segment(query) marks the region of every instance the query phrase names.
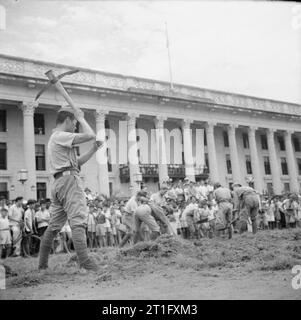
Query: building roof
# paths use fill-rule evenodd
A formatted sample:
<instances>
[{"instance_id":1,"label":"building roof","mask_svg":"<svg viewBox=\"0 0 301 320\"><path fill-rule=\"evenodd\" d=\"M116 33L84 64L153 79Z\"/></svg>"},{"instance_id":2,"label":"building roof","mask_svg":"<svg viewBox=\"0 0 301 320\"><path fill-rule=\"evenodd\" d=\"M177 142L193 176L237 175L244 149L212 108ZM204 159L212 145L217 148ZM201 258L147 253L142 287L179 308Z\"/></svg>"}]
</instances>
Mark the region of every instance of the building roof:
<instances>
[{"instance_id":1,"label":"building roof","mask_svg":"<svg viewBox=\"0 0 301 320\"><path fill-rule=\"evenodd\" d=\"M188 101L213 104L244 109L253 109L261 111L291 114L301 116L301 105L277 100L262 98L246 95L215 90L193 86L174 83L171 90L169 82L119 74L106 72L90 69L31 59L0 54L0 73L26 77L31 79L46 80L44 73L50 69L54 70L57 75L70 70L77 69L81 72L65 77L64 82L114 90L118 90L149 95L156 95L167 98L183 99Z\"/></svg>"}]
</instances>

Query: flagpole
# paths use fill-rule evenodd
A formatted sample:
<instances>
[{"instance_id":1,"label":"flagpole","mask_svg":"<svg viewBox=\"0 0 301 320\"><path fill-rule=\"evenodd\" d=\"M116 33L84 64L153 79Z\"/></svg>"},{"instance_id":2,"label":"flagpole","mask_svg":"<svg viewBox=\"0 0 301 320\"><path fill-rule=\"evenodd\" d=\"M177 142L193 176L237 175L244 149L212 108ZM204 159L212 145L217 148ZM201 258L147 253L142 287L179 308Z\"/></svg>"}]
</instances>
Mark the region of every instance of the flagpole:
<instances>
[{"instance_id":1,"label":"flagpole","mask_svg":"<svg viewBox=\"0 0 301 320\"><path fill-rule=\"evenodd\" d=\"M173 90L173 81L172 74L171 61L169 45L169 40L168 33L167 22L165 22L166 39L166 43L168 54L169 69L170 83L170 89Z\"/></svg>"}]
</instances>

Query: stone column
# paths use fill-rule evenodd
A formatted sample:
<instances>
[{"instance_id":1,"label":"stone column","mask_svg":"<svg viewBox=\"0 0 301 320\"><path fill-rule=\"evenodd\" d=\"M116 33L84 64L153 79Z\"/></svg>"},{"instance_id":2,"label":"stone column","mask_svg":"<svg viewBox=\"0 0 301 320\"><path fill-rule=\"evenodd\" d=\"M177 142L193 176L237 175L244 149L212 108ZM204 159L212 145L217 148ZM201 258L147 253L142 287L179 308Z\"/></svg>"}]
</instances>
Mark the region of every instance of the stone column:
<instances>
[{"instance_id":1,"label":"stone column","mask_svg":"<svg viewBox=\"0 0 301 320\"><path fill-rule=\"evenodd\" d=\"M207 146L209 161L210 178L213 183L219 181L219 176L217 160L216 150L214 134L214 126L217 124L213 122L208 122L205 129L206 129L207 142Z\"/></svg>"},{"instance_id":2,"label":"stone column","mask_svg":"<svg viewBox=\"0 0 301 320\"><path fill-rule=\"evenodd\" d=\"M23 196L25 200L32 199L37 199L36 188L36 172L35 149L35 145L34 122L34 113L35 109L39 104L34 102L29 102L23 101L21 108L23 112L23 136L24 146L23 144L24 152L24 158L25 168L19 168L22 169L26 169L28 172L28 180L24 184L24 192Z\"/></svg>"},{"instance_id":3,"label":"stone column","mask_svg":"<svg viewBox=\"0 0 301 320\"><path fill-rule=\"evenodd\" d=\"M104 141L104 145L96 152L96 155L98 174L97 178L98 182L98 192L100 195L102 194L108 197L110 196L109 183L108 163L107 152L106 132L105 129L105 120L106 114L108 114L107 110L98 109L95 111L96 125L96 130L97 140Z\"/></svg>"},{"instance_id":4,"label":"stone column","mask_svg":"<svg viewBox=\"0 0 301 320\"><path fill-rule=\"evenodd\" d=\"M136 118L140 115L136 114L128 114L127 118L128 134L128 159L130 175L130 182L131 186L133 186L132 192L135 193L139 190L139 185L135 182L136 178L135 175L140 172L138 154L137 142L136 123Z\"/></svg>"},{"instance_id":5,"label":"stone column","mask_svg":"<svg viewBox=\"0 0 301 320\"><path fill-rule=\"evenodd\" d=\"M258 154L256 142L256 135L255 135L257 128L255 127L249 127L248 130L248 137L250 146L251 160L252 170L254 178L254 187L258 192L262 193L263 191L263 181L262 176L260 172L260 168Z\"/></svg>"},{"instance_id":6,"label":"stone column","mask_svg":"<svg viewBox=\"0 0 301 320\"><path fill-rule=\"evenodd\" d=\"M184 155L185 165L185 174L187 178L191 181L195 181L195 172L193 159L192 148L192 140L191 131L192 131L190 127L192 121L187 119L186 119L182 122L183 142Z\"/></svg>"},{"instance_id":7,"label":"stone column","mask_svg":"<svg viewBox=\"0 0 301 320\"><path fill-rule=\"evenodd\" d=\"M277 157L275 146L274 138L274 134L275 130L273 129L268 129L267 132L267 138L270 161L273 185L273 190L275 194L281 194L283 188L282 187L280 176L280 170Z\"/></svg>"},{"instance_id":8,"label":"stone column","mask_svg":"<svg viewBox=\"0 0 301 320\"><path fill-rule=\"evenodd\" d=\"M232 174L233 182L238 182L242 184L243 184L243 179L240 168L238 155L236 139L236 131L237 125L232 124L228 126L229 146L230 152L231 165L232 169Z\"/></svg>"},{"instance_id":9,"label":"stone column","mask_svg":"<svg viewBox=\"0 0 301 320\"><path fill-rule=\"evenodd\" d=\"M202 128L196 128L196 165L199 166L204 166L205 164L205 159L204 140L204 129Z\"/></svg>"},{"instance_id":10,"label":"stone column","mask_svg":"<svg viewBox=\"0 0 301 320\"><path fill-rule=\"evenodd\" d=\"M166 149L166 145L164 129L164 122L168 118L164 117L160 117L162 116L155 118L156 134L157 153L159 177L159 181L160 185L169 178L168 173Z\"/></svg>"},{"instance_id":11,"label":"stone column","mask_svg":"<svg viewBox=\"0 0 301 320\"><path fill-rule=\"evenodd\" d=\"M292 144L292 131L286 131L285 134L285 143L288 167L290 182L290 191L293 192L299 192L299 187L297 177L298 177L295 157Z\"/></svg>"}]
</instances>

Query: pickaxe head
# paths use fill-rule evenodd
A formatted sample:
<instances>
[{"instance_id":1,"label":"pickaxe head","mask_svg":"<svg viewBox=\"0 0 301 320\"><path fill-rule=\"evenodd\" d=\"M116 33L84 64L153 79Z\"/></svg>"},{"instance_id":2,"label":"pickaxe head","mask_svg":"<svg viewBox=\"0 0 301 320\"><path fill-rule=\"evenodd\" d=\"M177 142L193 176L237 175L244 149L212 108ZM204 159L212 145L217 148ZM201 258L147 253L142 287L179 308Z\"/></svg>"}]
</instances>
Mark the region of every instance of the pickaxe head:
<instances>
[{"instance_id":1,"label":"pickaxe head","mask_svg":"<svg viewBox=\"0 0 301 320\"><path fill-rule=\"evenodd\" d=\"M58 76L55 76L53 70L48 70L45 74L48 78L49 80L47 84L40 90L35 99L35 101L41 96L44 91L45 91L54 84L65 76L68 75L70 75L78 72L80 70L73 70L65 72Z\"/></svg>"}]
</instances>

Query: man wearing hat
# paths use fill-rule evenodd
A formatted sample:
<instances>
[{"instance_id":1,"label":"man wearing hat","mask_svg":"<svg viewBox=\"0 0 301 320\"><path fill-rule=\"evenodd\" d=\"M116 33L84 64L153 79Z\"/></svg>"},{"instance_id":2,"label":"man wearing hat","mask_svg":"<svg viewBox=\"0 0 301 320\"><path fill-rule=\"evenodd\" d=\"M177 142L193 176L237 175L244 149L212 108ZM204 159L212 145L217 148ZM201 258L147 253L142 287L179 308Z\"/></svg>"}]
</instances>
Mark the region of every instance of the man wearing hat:
<instances>
[{"instance_id":1,"label":"man wearing hat","mask_svg":"<svg viewBox=\"0 0 301 320\"><path fill-rule=\"evenodd\" d=\"M89 270L98 270L98 266L88 254L86 236L87 217L88 213L85 194L83 188L81 179L79 175L80 167L87 162L102 144L102 142L97 142L95 133L85 119L84 114L81 110L75 112L70 107L61 109L58 113L56 121L56 126L49 140L48 147L48 152L50 167L50 171L54 179L51 192L52 196L52 200L50 208L51 218L49 225L42 239L40 250L39 265L39 269L46 269L48 266L48 259L52 246L53 240L65 224L68 218L72 232L73 242L78 259L80 267ZM86 142L93 142L93 144L88 152L77 158L75 146ZM76 125L78 121L81 125L82 133L75 133Z\"/></svg>"},{"instance_id":2,"label":"man wearing hat","mask_svg":"<svg viewBox=\"0 0 301 320\"><path fill-rule=\"evenodd\" d=\"M135 211L134 219L135 217L135 229L136 231L134 239L134 243L135 243L139 240L139 236L142 240L143 239L143 235L142 235L140 230L141 228L141 224L144 222L149 228L151 232L151 240L155 240L160 234L160 228L152 214L152 210L148 203L149 199L144 195L139 195L138 193L137 199L138 203L138 207Z\"/></svg>"},{"instance_id":3,"label":"man wearing hat","mask_svg":"<svg viewBox=\"0 0 301 320\"><path fill-rule=\"evenodd\" d=\"M233 183L232 187L233 187L234 206L237 211L238 209L240 220L244 221L246 217L250 217L252 224L252 231L255 235L257 231L257 216L259 211L260 205L259 197L257 192L252 188L247 186L243 186L238 183Z\"/></svg>"},{"instance_id":4,"label":"man wearing hat","mask_svg":"<svg viewBox=\"0 0 301 320\"><path fill-rule=\"evenodd\" d=\"M130 240L133 238L135 231L135 223L134 214L138 206L137 199L138 195L142 193L144 195L143 191L141 191L137 193L139 194L134 194L127 202L125 205L124 210L125 213L123 218L123 222L126 226L126 233L122 239L122 240L119 246L122 247Z\"/></svg>"},{"instance_id":5,"label":"man wearing hat","mask_svg":"<svg viewBox=\"0 0 301 320\"><path fill-rule=\"evenodd\" d=\"M148 226L151 232L151 240L156 239L160 234L161 229L157 221L161 223L164 228L164 232L168 232L171 234L175 234L169 221L165 214L163 209L148 198L146 194L137 193L138 208L135 211L135 228L136 232L134 242L136 242L139 238L143 239L140 229L141 224L143 223Z\"/></svg>"},{"instance_id":6,"label":"man wearing hat","mask_svg":"<svg viewBox=\"0 0 301 320\"><path fill-rule=\"evenodd\" d=\"M213 196L216 201L218 205L218 211L216 217L216 221L217 225L219 223L224 227L231 222L232 218L233 208L231 192L229 188L224 187L223 188L219 182L215 182L214 187ZM232 238L232 226L230 225L228 229L229 233L229 238Z\"/></svg>"}]
</instances>

